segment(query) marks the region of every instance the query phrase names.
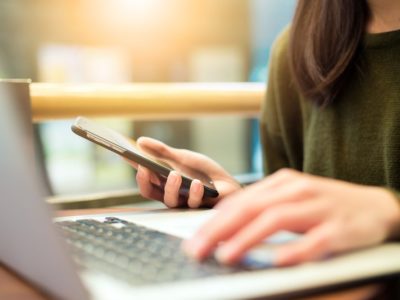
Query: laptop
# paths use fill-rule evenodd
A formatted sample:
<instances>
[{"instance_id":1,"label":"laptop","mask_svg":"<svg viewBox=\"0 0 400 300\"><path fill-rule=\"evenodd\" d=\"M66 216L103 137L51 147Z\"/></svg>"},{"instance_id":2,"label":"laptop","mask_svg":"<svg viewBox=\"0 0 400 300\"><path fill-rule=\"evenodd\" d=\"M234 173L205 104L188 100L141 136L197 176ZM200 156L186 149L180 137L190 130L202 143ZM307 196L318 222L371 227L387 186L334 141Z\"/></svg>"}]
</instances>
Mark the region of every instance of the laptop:
<instances>
[{"instance_id":1,"label":"laptop","mask_svg":"<svg viewBox=\"0 0 400 300\"><path fill-rule=\"evenodd\" d=\"M361 283L393 276L400 273L400 244L390 243L331 258L324 261L283 268L273 268L262 263L262 253L275 245L298 237L289 233L280 233L268 240L248 255L247 260L241 264L233 267L221 266L212 258L200 263L193 261L184 255L180 249L181 240L191 236L198 227L214 214L214 210L159 210L105 215L53 218L50 208L46 205L32 150L32 131L30 117L29 83L24 81L0 82L0 172L1 176L0 185L1 196L0 207L0 262L16 272L33 284L53 297L61 299L214 299L231 299L254 298L273 299L296 295L305 295L316 290Z\"/></svg>"}]
</instances>

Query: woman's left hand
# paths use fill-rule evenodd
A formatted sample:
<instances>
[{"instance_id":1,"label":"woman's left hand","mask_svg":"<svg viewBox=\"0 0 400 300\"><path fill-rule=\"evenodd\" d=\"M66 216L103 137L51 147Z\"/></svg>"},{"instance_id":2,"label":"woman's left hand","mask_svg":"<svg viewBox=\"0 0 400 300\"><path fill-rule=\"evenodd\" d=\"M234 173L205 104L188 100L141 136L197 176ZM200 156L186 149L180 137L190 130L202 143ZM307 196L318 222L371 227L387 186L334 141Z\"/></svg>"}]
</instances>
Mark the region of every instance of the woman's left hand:
<instances>
[{"instance_id":1,"label":"woman's left hand","mask_svg":"<svg viewBox=\"0 0 400 300\"><path fill-rule=\"evenodd\" d=\"M277 266L290 265L312 260L317 260L336 253L380 243L399 234L400 222L400 205L394 194L385 188L358 185L336 180L313 176L287 169L283 169L261 181L247 188L228 197L217 205L217 214L199 230L195 236L185 242L183 246L186 252L194 258L202 259L209 255L215 250L217 259L224 263L231 264L240 260L246 252L269 236L281 230L304 233L302 237L296 241L278 246L273 256L273 264Z\"/></svg>"}]
</instances>

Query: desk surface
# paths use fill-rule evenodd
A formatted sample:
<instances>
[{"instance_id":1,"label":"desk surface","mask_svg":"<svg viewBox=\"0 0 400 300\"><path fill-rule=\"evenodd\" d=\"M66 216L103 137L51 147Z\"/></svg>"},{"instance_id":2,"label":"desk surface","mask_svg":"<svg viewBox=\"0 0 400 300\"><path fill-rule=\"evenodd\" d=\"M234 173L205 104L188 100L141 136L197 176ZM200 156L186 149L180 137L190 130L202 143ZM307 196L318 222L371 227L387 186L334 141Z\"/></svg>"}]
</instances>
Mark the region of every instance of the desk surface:
<instances>
[{"instance_id":1,"label":"desk surface","mask_svg":"<svg viewBox=\"0 0 400 300\"><path fill-rule=\"evenodd\" d=\"M41 300L50 299L44 295L2 265L0 265L0 299L20 300L24 299ZM370 299L371 295L375 295L381 288L381 284L377 284L369 285L358 288L347 290L337 292L337 293L321 295L317 297L310 298L307 300L345 300ZM57 216L67 216L82 215L99 214L121 212L137 211L140 209L130 208L118 209L89 209L81 210L63 211L57 212Z\"/></svg>"}]
</instances>

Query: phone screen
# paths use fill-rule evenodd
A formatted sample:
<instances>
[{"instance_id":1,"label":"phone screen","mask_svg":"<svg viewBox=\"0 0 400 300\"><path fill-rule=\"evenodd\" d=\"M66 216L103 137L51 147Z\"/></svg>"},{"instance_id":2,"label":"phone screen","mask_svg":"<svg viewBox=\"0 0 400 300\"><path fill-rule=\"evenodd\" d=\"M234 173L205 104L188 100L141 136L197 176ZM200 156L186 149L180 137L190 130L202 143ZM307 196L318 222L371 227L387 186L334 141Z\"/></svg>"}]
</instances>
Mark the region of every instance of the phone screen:
<instances>
[{"instance_id":1,"label":"phone screen","mask_svg":"<svg viewBox=\"0 0 400 300\"><path fill-rule=\"evenodd\" d=\"M213 184L211 179L205 174L188 166L186 166L180 169L171 167L169 163L161 159L156 158L140 150L133 139L128 138L114 130L93 122L80 116L76 121L74 127L78 127L79 133L74 130L75 132L84 137L96 142L101 145L114 150L124 156L140 164L142 163L136 160L135 156L143 162L143 158L155 166L160 166L165 169L161 172L164 178L167 176L170 171L175 170L185 177L189 180L196 179L200 180L204 186L215 191L214 196L218 195ZM136 155L132 158L124 155L125 152L130 152ZM155 172L160 171L160 168L152 169L150 164L150 169Z\"/></svg>"}]
</instances>

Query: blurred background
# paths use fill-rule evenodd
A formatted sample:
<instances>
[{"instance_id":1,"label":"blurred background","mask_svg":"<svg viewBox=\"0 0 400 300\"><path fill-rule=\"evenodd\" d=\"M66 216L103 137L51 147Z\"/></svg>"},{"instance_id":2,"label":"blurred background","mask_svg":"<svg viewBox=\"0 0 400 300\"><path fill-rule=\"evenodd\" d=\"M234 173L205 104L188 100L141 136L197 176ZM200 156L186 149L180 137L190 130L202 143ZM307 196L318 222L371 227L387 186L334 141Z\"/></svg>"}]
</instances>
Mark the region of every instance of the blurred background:
<instances>
[{"instance_id":1,"label":"blurred background","mask_svg":"<svg viewBox=\"0 0 400 300\"><path fill-rule=\"evenodd\" d=\"M267 78L268 59L272 43L281 30L291 21L296 0L80 0L0 0L0 78L31 78L34 82L77 83L209 82L241 82L246 81L265 82ZM215 159L230 172L237 176L259 176L262 170L257 120L226 116L199 119L142 121L115 119L99 120L131 137L148 136L159 139L173 146L201 152ZM70 132L71 120L42 123L35 128L41 158L54 195L69 195L135 188L134 170L114 154L83 140Z\"/></svg>"}]
</instances>

